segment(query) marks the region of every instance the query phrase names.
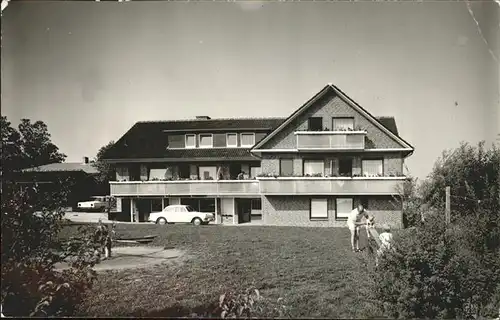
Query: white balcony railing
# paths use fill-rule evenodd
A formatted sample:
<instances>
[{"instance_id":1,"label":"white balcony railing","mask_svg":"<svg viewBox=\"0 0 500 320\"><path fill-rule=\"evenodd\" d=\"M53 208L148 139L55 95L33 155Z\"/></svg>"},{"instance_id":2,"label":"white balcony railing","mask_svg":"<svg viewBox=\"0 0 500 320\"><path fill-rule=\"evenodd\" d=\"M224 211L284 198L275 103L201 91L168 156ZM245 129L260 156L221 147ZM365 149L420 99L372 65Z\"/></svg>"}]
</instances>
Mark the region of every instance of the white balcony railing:
<instances>
[{"instance_id":1,"label":"white balcony railing","mask_svg":"<svg viewBox=\"0 0 500 320\"><path fill-rule=\"evenodd\" d=\"M297 139L297 149L300 150L363 150L365 147L365 137L367 133L366 131L298 131L295 132Z\"/></svg>"},{"instance_id":2,"label":"white balcony railing","mask_svg":"<svg viewBox=\"0 0 500 320\"><path fill-rule=\"evenodd\" d=\"M317 177L277 177L279 178L259 177L260 185L260 192L265 195L394 195L399 194L399 190L406 178L404 177L354 177L350 178L338 177L333 178Z\"/></svg>"},{"instance_id":3,"label":"white balcony railing","mask_svg":"<svg viewBox=\"0 0 500 320\"><path fill-rule=\"evenodd\" d=\"M114 181L110 182L110 190L112 196L187 196L230 195L234 196L243 195L259 195L259 181L255 180L222 180L218 181L214 180L183 180L181 181L132 181L118 182Z\"/></svg>"}]
</instances>

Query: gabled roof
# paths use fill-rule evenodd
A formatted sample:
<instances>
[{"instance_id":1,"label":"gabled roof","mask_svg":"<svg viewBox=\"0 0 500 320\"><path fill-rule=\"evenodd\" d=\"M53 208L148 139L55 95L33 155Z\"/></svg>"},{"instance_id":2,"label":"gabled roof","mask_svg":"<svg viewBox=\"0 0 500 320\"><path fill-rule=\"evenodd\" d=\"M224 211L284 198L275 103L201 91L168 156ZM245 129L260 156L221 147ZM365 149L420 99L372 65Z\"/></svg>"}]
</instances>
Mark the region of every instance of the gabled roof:
<instances>
[{"instance_id":1,"label":"gabled roof","mask_svg":"<svg viewBox=\"0 0 500 320\"><path fill-rule=\"evenodd\" d=\"M413 150L413 147L399 136L394 117L382 117L378 118L372 115L339 89L332 84L327 84L323 89L316 94L293 113L272 132L254 146L251 150L257 150L282 130L290 123L311 106L319 99L329 92L333 91L342 99L363 115L376 126L380 128L384 132L393 138L409 150Z\"/></svg>"},{"instance_id":2,"label":"gabled roof","mask_svg":"<svg viewBox=\"0 0 500 320\"><path fill-rule=\"evenodd\" d=\"M243 148L231 149L227 148L201 149L167 149L167 141L165 141L169 133L176 133L180 134L190 132L238 132L245 131L262 132L267 133L272 131L283 122L286 118L229 118L225 119L214 119L202 120L198 119L188 120L154 121L141 121L134 124L131 129L126 132L103 157L103 159L129 159L152 158L170 158L174 159L187 158L191 158L208 159L220 157L228 157L227 160L246 159L255 159L250 152L250 148ZM166 134L162 137L162 133Z\"/></svg>"},{"instance_id":3,"label":"gabled roof","mask_svg":"<svg viewBox=\"0 0 500 320\"><path fill-rule=\"evenodd\" d=\"M89 174L97 174L98 170L91 164L77 163L73 163L69 162L67 163L56 163L48 164L36 167L24 169L21 171L26 172L76 172L80 171Z\"/></svg>"}]
</instances>

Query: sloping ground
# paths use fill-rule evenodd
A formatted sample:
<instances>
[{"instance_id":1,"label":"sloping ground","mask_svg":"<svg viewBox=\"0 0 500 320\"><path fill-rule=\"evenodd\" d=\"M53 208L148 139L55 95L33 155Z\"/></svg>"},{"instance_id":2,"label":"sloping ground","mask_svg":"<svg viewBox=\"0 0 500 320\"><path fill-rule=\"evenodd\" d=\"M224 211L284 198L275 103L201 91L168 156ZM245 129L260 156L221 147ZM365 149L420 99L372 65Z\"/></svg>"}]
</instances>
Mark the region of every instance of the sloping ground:
<instances>
[{"instance_id":1,"label":"sloping ground","mask_svg":"<svg viewBox=\"0 0 500 320\"><path fill-rule=\"evenodd\" d=\"M164 226L119 224L116 229L120 236L136 237L157 233L157 238L151 243L151 247L167 247L185 251L190 256L180 264L163 264L149 268L103 271L98 273L99 279L79 310L79 316L137 316L179 317L207 311L218 302L219 295L231 291L238 293L248 288L258 288L263 296L274 301L282 297L292 317L363 318L376 315L376 304L370 300L366 284L369 280L366 273L370 260L367 253L351 253L348 228L320 228L262 227L258 226L231 228L220 226L209 226L172 225ZM366 233L362 233L362 246L366 241ZM69 227L65 231L69 234L75 230Z\"/></svg>"}]
</instances>

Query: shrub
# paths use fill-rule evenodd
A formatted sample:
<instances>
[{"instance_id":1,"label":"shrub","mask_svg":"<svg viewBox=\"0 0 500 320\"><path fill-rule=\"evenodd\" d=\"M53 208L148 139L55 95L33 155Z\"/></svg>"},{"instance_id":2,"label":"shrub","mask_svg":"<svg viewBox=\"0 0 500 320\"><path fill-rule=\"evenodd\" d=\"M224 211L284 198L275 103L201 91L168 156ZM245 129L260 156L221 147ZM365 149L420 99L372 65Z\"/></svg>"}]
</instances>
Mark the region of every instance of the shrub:
<instances>
[{"instance_id":1,"label":"shrub","mask_svg":"<svg viewBox=\"0 0 500 320\"><path fill-rule=\"evenodd\" d=\"M78 239L73 238L63 242L57 237L62 226L64 212L61 207L66 195L64 184L60 184L61 191L44 193L35 188L27 188L19 191L19 186L2 186L2 231L1 240L2 250L1 254L2 258L2 287L1 300L3 314L10 316L62 316L71 315L75 307L79 302L84 291L91 287L95 274L91 267L99 260L95 255L94 241L89 228L86 237ZM70 259L70 269L63 271L56 271L55 264ZM42 211L37 214L34 209L40 204L38 199L44 199Z\"/></svg>"},{"instance_id":2,"label":"shrub","mask_svg":"<svg viewBox=\"0 0 500 320\"><path fill-rule=\"evenodd\" d=\"M500 275L499 247L498 237L499 233L498 213L484 209L478 211L475 217L458 221L450 228L445 227L443 214L429 214L421 225L397 240L395 244L395 250L384 255L380 260L378 270L373 273L374 281L373 291L386 316L397 318L467 318L481 316L497 316L492 313L499 308L498 302Z\"/></svg>"}]
</instances>

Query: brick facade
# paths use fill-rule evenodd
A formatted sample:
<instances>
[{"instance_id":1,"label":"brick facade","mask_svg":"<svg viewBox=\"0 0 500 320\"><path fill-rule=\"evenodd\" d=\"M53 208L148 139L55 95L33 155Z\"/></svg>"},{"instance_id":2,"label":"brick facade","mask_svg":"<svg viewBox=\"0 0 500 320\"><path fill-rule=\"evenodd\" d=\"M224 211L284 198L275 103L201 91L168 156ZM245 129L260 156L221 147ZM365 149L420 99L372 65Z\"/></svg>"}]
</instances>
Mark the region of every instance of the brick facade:
<instances>
[{"instance_id":1,"label":"brick facade","mask_svg":"<svg viewBox=\"0 0 500 320\"><path fill-rule=\"evenodd\" d=\"M293 226L326 227L346 227L346 221L337 219L335 207L336 197L328 197L328 220L315 221L310 219L310 203L311 197L305 196L262 196L262 204L263 220L266 225ZM402 228L402 223L401 202L389 196L373 196L366 198L367 202L367 209L369 213L375 216L376 225L381 226L386 224L394 228ZM354 198L354 206L360 198Z\"/></svg>"},{"instance_id":2,"label":"brick facade","mask_svg":"<svg viewBox=\"0 0 500 320\"><path fill-rule=\"evenodd\" d=\"M400 144L379 128L339 97L330 92L320 99L306 111L300 115L280 132L270 140L263 145L260 149L292 149L296 148L296 137L294 132L300 130L306 130L308 127L308 119L311 117L323 117L323 127L327 129L331 130L333 125L332 120L333 117L354 117L354 124L361 127L367 131L367 137L371 142L367 144L367 148L376 148L380 149L393 148L403 148Z\"/></svg>"}]
</instances>

